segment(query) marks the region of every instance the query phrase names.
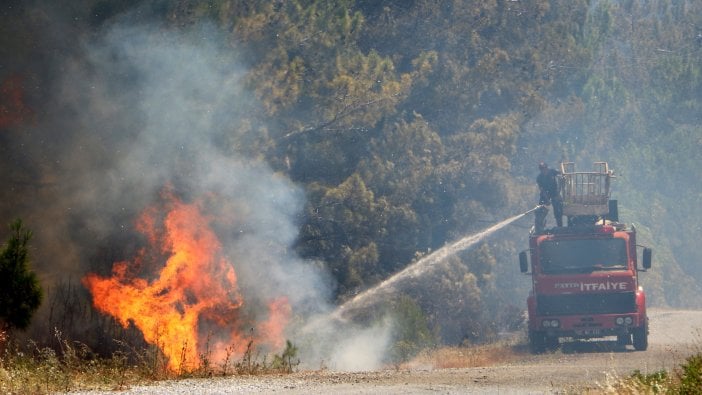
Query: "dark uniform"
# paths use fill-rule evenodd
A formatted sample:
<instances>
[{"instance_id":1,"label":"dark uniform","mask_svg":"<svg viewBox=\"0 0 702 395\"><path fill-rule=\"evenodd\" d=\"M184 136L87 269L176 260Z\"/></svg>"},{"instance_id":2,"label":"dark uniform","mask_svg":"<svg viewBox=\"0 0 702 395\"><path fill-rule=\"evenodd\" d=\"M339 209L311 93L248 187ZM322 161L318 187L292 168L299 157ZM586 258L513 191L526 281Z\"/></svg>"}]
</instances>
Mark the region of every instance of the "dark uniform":
<instances>
[{"instance_id":1,"label":"dark uniform","mask_svg":"<svg viewBox=\"0 0 702 395\"><path fill-rule=\"evenodd\" d=\"M552 205L557 226L561 227L562 225L563 206L561 197L559 193L558 182L557 178L560 176L560 172L554 169L549 169L546 164L542 162L539 164L540 174L538 175L536 180L540 190L540 194L539 205Z\"/></svg>"}]
</instances>

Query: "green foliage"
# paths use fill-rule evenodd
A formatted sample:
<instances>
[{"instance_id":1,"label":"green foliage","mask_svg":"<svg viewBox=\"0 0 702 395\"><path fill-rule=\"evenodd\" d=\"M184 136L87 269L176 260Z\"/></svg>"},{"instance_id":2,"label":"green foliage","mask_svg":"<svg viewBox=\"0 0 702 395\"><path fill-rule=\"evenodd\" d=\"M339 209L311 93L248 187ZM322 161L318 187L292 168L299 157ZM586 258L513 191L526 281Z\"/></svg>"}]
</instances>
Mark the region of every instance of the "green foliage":
<instances>
[{"instance_id":1,"label":"green foliage","mask_svg":"<svg viewBox=\"0 0 702 395\"><path fill-rule=\"evenodd\" d=\"M615 21L613 14L613 5L608 1L599 1L592 6L593 8L587 15L584 32L585 42L587 46L593 48L603 44L609 37Z\"/></svg>"},{"instance_id":2,"label":"green foliage","mask_svg":"<svg viewBox=\"0 0 702 395\"><path fill-rule=\"evenodd\" d=\"M391 303L391 309L394 320L394 337L390 350L390 358L393 363L399 363L407 360L416 355L422 350L436 345L436 336L429 328L427 319L422 311L416 303L406 295L402 295Z\"/></svg>"},{"instance_id":3,"label":"green foliage","mask_svg":"<svg viewBox=\"0 0 702 395\"><path fill-rule=\"evenodd\" d=\"M643 374L637 368L629 378L639 387L643 387L643 391L649 391L656 394L659 393L665 393L670 384L670 379L667 371L663 370L648 374Z\"/></svg>"},{"instance_id":4,"label":"green foliage","mask_svg":"<svg viewBox=\"0 0 702 395\"><path fill-rule=\"evenodd\" d=\"M253 29L264 29L277 38L274 42L264 42L269 46L265 52L266 56L250 76L249 82L269 115L278 115L287 125L286 137L312 132L373 127L387 111L391 111L409 85L408 76L397 75L391 60L371 51L366 55L357 48L357 36L365 21L361 13L350 11L349 2L329 2L321 1L305 2L291 1L284 4L282 10L266 7L252 19L268 21L267 25L255 24L249 27L244 20L237 28L237 32L244 37L251 37L249 31ZM260 45L258 41L250 44Z\"/></svg>"},{"instance_id":5,"label":"green foliage","mask_svg":"<svg viewBox=\"0 0 702 395\"><path fill-rule=\"evenodd\" d=\"M595 111L599 114L603 111L621 110L626 104L628 99L626 90L620 80L618 80L616 75L605 75L591 78L583 88L583 100L591 107L591 111Z\"/></svg>"},{"instance_id":6,"label":"green foliage","mask_svg":"<svg viewBox=\"0 0 702 395\"><path fill-rule=\"evenodd\" d=\"M279 354L274 355L273 360L271 364L271 369L280 371L286 373L292 373L295 368L300 364L300 360L297 357L298 349L290 340L286 340L286 346L281 355L277 355Z\"/></svg>"},{"instance_id":7,"label":"green foliage","mask_svg":"<svg viewBox=\"0 0 702 395\"><path fill-rule=\"evenodd\" d=\"M490 259L486 262L478 261L490 254L482 247L480 252L463 254L459 257L452 257L432 268L431 272L409 283L405 288L405 292L413 297L426 314L430 327L434 329L444 344L460 345L466 343L476 343L493 338L495 330L490 312L487 308L486 296L493 286L493 279L490 274L482 272L483 269L492 270Z\"/></svg>"},{"instance_id":8,"label":"green foliage","mask_svg":"<svg viewBox=\"0 0 702 395\"><path fill-rule=\"evenodd\" d=\"M378 267L379 256L376 241L385 230L385 217L381 214L386 210L382 202L377 202L373 193L367 187L359 175L355 174L335 188L320 188L322 193L316 206L309 206L308 212L313 215L307 225L303 228L300 247L303 252L321 254L326 258L329 269L340 282L341 292L366 285L367 280L379 280L382 272Z\"/></svg>"},{"instance_id":9,"label":"green foliage","mask_svg":"<svg viewBox=\"0 0 702 395\"><path fill-rule=\"evenodd\" d=\"M160 2L93 0L71 5L69 12L90 23L75 26L88 37L136 6L145 7L171 29L185 29L194 24L213 21L247 71L243 79L252 100L227 138L233 155L244 154L266 162L305 189L307 198L295 250L303 256L322 262L337 284L335 298L342 301L405 267L428 252L497 221L530 208L536 202L535 163L544 159L554 165L563 158L586 168L594 160L607 160L618 172L613 194L619 199L623 221L636 223L640 230L639 241L655 248L654 269L640 276L654 305L699 305L702 280L702 250L696 247L702 215L699 206L702 190L694 172L701 167L699 115L702 111L702 54L699 28L702 24L702 3L693 1L641 0L617 1L558 0L512 1L342 1L302 0L275 1L183 0ZM525 247L527 228L502 230L499 239L458 257L432 278L438 300L425 292L412 296L428 322L446 342L480 341L490 337L496 328L489 313L523 303L519 293L529 286L513 265L516 251ZM26 64L47 46L33 44L42 36L20 22L21 9L0 18L11 34L0 35L0 54ZM3 160L4 174L16 173L15 163Z\"/></svg>"},{"instance_id":10,"label":"green foliage","mask_svg":"<svg viewBox=\"0 0 702 395\"><path fill-rule=\"evenodd\" d=\"M690 395L699 393L702 386L702 354L698 353L687 357L685 361L675 372L674 376L663 370L648 374L643 374L639 370L635 370L630 377L622 381L617 388L628 393L652 393L657 394L662 393L681 394Z\"/></svg>"},{"instance_id":11,"label":"green foliage","mask_svg":"<svg viewBox=\"0 0 702 395\"><path fill-rule=\"evenodd\" d=\"M42 290L35 273L30 269L29 242L32 237L32 232L25 228L22 221L18 219L10 225L11 234L3 249L0 253L0 287L3 291L0 297L0 321L3 330L13 328L24 329L29 326L32 316L41 303L42 299Z\"/></svg>"},{"instance_id":12,"label":"green foliage","mask_svg":"<svg viewBox=\"0 0 702 395\"><path fill-rule=\"evenodd\" d=\"M702 354L696 354L687 358L685 363L681 365L681 369L678 375L680 382L678 390L680 394L698 394L702 386Z\"/></svg>"}]
</instances>

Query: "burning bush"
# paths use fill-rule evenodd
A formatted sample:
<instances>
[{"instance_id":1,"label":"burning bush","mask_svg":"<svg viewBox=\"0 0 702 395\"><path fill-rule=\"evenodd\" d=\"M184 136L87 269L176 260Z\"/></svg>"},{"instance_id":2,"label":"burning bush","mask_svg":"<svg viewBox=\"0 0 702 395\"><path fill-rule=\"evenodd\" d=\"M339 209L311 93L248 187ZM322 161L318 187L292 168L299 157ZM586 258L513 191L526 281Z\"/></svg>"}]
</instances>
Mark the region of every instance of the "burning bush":
<instances>
[{"instance_id":1,"label":"burning bush","mask_svg":"<svg viewBox=\"0 0 702 395\"><path fill-rule=\"evenodd\" d=\"M285 298L269 300L268 319L254 323L243 311L244 300L238 289L236 272L223 253L221 244L197 202L189 204L182 201L170 191L165 191L163 206L153 206L143 211L136 228L146 236L148 247L141 249L133 260L114 263L111 277L104 277L94 274L88 275L82 280L92 294L95 308L115 317L125 328L132 324L140 330L148 343L158 346L168 359L168 367L173 371L186 371L194 369L206 347L211 348L213 360L222 360L230 354L242 355L251 340L278 350L284 346L283 330L290 316L290 308ZM154 280L139 277L147 269L156 267ZM163 262L155 262L160 256ZM252 328L249 334L244 328Z\"/></svg>"}]
</instances>

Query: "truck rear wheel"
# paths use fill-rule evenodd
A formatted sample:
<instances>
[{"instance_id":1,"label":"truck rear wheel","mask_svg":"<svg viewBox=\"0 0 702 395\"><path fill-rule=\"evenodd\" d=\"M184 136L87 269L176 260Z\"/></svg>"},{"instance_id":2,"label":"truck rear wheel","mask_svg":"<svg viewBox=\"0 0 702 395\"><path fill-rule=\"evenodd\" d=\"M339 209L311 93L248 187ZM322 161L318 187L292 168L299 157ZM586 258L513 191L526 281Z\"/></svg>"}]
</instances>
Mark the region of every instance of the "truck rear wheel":
<instances>
[{"instance_id":1,"label":"truck rear wheel","mask_svg":"<svg viewBox=\"0 0 702 395\"><path fill-rule=\"evenodd\" d=\"M647 324L639 328L635 328L633 331L633 345L636 351L646 351L648 344L648 335Z\"/></svg>"}]
</instances>

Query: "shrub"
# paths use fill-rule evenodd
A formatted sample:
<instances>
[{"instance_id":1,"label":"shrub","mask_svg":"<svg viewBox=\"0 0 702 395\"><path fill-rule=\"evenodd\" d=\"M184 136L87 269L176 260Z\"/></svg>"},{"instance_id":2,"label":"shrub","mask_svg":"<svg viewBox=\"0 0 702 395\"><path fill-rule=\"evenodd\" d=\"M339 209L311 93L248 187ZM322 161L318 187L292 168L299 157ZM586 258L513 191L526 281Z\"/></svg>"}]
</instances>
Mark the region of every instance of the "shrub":
<instances>
[{"instance_id":1,"label":"shrub","mask_svg":"<svg viewBox=\"0 0 702 395\"><path fill-rule=\"evenodd\" d=\"M33 233L24 228L22 221L18 219L10 225L11 235L4 248L0 253L0 289L2 289L2 297L0 297L0 332L9 330L13 328L24 329L28 327L32 316L41 303L42 297L42 291L35 273L29 269L29 252L28 245Z\"/></svg>"},{"instance_id":2,"label":"shrub","mask_svg":"<svg viewBox=\"0 0 702 395\"><path fill-rule=\"evenodd\" d=\"M650 374L644 374L638 369L631 374L631 379L637 388L643 388L653 393L665 393L670 384L670 380L668 374L665 370L658 371Z\"/></svg>"},{"instance_id":3,"label":"shrub","mask_svg":"<svg viewBox=\"0 0 702 395\"><path fill-rule=\"evenodd\" d=\"M681 365L681 369L678 373L680 382L679 387L679 394L699 394L702 389L702 354L698 353L687 358L685 363Z\"/></svg>"},{"instance_id":4,"label":"shrub","mask_svg":"<svg viewBox=\"0 0 702 395\"><path fill-rule=\"evenodd\" d=\"M426 317L416 302L406 295L401 295L392 305L392 309L395 321L395 336L394 341L391 347L391 359L393 363L397 363L405 361L415 356L423 349L434 346L437 341L437 336L430 328Z\"/></svg>"}]
</instances>

